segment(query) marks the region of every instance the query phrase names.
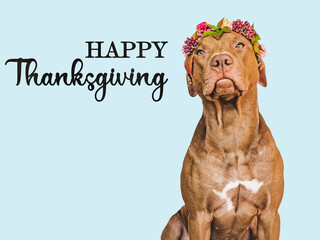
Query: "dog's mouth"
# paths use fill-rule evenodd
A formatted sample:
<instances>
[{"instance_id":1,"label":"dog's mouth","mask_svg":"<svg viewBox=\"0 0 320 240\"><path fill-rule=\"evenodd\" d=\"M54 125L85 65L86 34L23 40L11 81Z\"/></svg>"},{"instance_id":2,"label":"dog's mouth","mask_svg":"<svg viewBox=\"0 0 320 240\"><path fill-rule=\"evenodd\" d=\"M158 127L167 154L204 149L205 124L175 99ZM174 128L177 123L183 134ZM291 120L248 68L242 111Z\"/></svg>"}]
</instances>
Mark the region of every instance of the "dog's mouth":
<instances>
[{"instance_id":1,"label":"dog's mouth","mask_svg":"<svg viewBox=\"0 0 320 240\"><path fill-rule=\"evenodd\" d=\"M239 96L242 94L241 93L237 87L232 79L227 78L223 78L216 81L213 91L208 95L205 97L209 100L213 100L216 99L221 98L225 100L230 100L234 98L235 96Z\"/></svg>"},{"instance_id":2,"label":"dog's mouth","mask_svg":"<svg viewBox=\"0 0 320 240\"><path fill-rule=\"evenodd\" d=\"M222 79L221 79L216 82L214 90L216 94L222 95L229 94L234 92L236 88L234 82L230 79L224 78Z\"/></svg>"}]
</instances>

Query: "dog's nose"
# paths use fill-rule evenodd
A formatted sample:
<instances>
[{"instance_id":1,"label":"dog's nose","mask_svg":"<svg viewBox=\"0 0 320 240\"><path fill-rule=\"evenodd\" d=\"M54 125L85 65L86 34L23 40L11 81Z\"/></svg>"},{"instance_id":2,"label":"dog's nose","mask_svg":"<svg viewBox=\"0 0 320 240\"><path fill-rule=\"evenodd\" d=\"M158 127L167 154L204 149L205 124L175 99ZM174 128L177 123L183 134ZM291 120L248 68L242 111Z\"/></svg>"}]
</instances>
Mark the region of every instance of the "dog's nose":
<instances>
[{"instance_id":1,"label":"dog's nose","mask_svg":"<svg viewBox=\"0 0 320 240\"><path fill-rule=\"evenodd\" d=\"M233 63L233 58L227 54L219 54L215 56L214 56L211 61L211 67L218 69L219 71L223 71L223 72L228 70Z\"/></svg>"}]
</instances>

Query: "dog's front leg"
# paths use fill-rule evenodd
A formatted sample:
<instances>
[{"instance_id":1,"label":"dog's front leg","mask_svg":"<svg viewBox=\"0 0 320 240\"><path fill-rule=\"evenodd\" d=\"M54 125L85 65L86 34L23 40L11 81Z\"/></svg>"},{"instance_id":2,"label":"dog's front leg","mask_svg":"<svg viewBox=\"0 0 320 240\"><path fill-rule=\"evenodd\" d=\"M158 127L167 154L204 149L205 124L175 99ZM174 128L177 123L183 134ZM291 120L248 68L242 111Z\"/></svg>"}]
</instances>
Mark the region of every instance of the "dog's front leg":
<instances>
[{"instance_id":1,"label":"dog's front leg","mask_svg":"<svg viewBox=\"0 0 320 240\"><path fill-rule=\"evenodd\" d=\"M211 231L211 227L212 217L206 212L203 211L199 212L190 212L188 219L188 229L190 240L210 240Z\"/></svg>"},{"instance_id":2,"label":"dog's front leg","mask_svg":"<svg viewBox=\"0 0 320 240\"><path fill-rule=\"evenodd\" d=\"M261 240L279 240L280 232L280 218L279 214L277 210L265 210L259 215L258 232L258 239Z\"/></svg>"}]
</instances>

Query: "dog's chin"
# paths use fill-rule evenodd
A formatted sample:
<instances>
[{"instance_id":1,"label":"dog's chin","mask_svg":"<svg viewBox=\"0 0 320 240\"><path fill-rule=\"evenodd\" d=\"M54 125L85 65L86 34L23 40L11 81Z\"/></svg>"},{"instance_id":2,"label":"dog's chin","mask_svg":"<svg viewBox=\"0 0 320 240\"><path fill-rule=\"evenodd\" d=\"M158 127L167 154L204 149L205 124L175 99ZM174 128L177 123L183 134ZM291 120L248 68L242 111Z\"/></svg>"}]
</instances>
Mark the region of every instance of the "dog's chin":
<instances>
[{"instance_id":1,"label":"dog's chin","mask_svg":"<svg viewBox=\"0 0 320 240\"><path fill-rule=\"evenodd\" d=\"M220 98L227 101L232 99L240 95L240 93L235 84L233 80L225 78L218 80L215 84L215 86L211 94L206 96L207 100L213 101Z\"/></svg>"}]
</instances>

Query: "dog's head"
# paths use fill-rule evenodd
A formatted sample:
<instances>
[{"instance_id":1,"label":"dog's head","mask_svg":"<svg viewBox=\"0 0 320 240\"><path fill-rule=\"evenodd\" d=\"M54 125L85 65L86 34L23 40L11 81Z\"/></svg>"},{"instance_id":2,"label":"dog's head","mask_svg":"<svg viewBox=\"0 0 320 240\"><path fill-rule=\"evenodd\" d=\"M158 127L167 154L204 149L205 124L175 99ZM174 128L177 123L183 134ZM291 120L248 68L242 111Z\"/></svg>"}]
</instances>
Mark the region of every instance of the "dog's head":
<instances>
[{"instance_id":1,"label":"dog's head","mask_svg":"<svg viewBox=\"0 0 320 240\"><path fill-rule=\"evenodd\" d=\"M252 43L248 39L241 35L232 31L225 33L218 39L211 35L201 38L197 47L191 55L187 56L185 63L185 67L187 71L187 81L189 93L192 97L198 95L202 98L211 101L220 97L226 100L232 99L236 96L244 95L253 85L259 83L263 86L267 85L264 62L262 60L258 63Z\"/></svg>"}]
</instances>

